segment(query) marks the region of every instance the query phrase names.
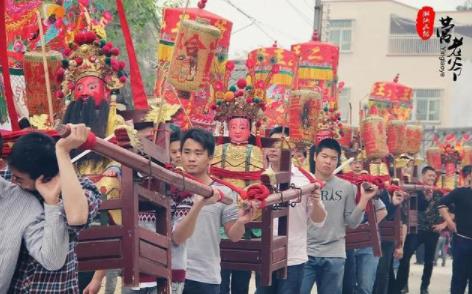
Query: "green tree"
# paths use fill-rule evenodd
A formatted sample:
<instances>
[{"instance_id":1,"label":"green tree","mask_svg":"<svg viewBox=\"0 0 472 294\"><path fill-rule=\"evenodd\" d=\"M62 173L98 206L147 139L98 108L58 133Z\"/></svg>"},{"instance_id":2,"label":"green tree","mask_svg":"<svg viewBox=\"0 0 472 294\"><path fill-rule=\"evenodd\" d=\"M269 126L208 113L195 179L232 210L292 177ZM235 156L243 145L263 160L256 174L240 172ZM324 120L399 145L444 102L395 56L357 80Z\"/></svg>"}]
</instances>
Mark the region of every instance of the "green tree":
<instances>
[{"instance_id":1,"label":"green tree","mask_svg":"<svg viewBox=\"0 0 472 294\"><path fill-rule=\"evenodd\" d=\"M466 0L463 5L460 5L456 7L456 10L461 11L468 11L472 10L472 0Z\"/></svg>"},{"instance_id":2,"label":"green tree","mask_svg":"<svg viewBox=\"0 0 472 294\"><path fill-rule=\"evenodd\" d=\"M156 52L162 19L163 8L168 7L181 7L183 4L183 0L166 0L162 1L150 0L123 0L127 20L132 35L133 41L143 80L148 96L152 95L156 72ZM120 23L117 13L116 4L115 0L95 0L94 2L97 12L107 10L113 13L114 16L112 21L107 27L107 39L113 42L116 47L120 48L121 54L121 58L127 58L126 51ZM128 86L122 91L125 98L129 101L131 94Z\"/></svg>"}]
</instances>

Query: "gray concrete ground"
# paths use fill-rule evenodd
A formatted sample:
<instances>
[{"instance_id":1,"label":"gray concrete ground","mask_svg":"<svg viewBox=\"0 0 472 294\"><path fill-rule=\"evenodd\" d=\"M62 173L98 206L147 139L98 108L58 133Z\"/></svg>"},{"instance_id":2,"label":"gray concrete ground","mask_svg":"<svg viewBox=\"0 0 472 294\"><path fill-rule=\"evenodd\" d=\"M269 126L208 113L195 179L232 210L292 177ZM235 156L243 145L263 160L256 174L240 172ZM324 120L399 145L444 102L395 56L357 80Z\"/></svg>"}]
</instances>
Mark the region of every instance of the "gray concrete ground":
<instances>
[{"instance_id":1,"label":"gray concrete ground","mask_svg":"<svg viewBox=\"0 0 472 294\"><path fill-rule=\"evenodd\" d=\"M434 266L433 273L430 288L430 294L445 294L449 293L450 284L452 273L452 260L448 259L445 267L439 266ZM412 263L410 269L409 286L410 290L409 294L419 294L420 292L421 277L423 268L423 266L414 264L414 258L412 258ZM255 291L255 279L253 274L250 284L250 294L253 294ZM117 291L114 293L121 293L120 289L121 282L119 279L117 286ZM316 285L311 293L317 294ZM100 293L104 294L103 287Z\"/></svg>"}]
</instances>

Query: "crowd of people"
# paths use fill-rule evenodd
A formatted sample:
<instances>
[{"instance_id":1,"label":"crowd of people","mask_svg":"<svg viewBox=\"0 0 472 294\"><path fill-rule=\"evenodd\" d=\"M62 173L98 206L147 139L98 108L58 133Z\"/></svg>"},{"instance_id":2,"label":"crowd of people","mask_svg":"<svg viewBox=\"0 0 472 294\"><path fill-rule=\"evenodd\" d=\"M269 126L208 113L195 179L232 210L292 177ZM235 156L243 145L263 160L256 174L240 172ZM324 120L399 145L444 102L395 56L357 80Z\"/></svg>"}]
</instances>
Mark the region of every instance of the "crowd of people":
<instances>
[{"instance_id":1,"label":"crowd of people","mask_svg":"<svg viewBox=\"0 0 472 294\"><path fill-rule=\"evenodd\" d=\"M465 166L462 172L466 184L445 195L438 190L415 191L418 202L418 231L409 233L403 220L403 246L396 246L394 241L381 240L382 257L375 256L372 247L346 250L346 228L354 228L367 221L365 210L368 205L373 205L378 223L392 219L408 195L400 190L390 193L373 185L368 189L361 185L357 187L350 182L332 174L340 162L342 149L335 139L324 139L316 146L313 159L315 163L314 173L307 172L293 160L291 171L291 183L297 187L307 184L314 178L324 181L324 186L290 207L288 233L287 279L274 275L271 286L262 286L256 274L256 293L311 293L315 283L318 293L408 293L409 262L419 245L424 244L424 267L421 285L421 294L434 293L429 287L435 261L440 250L444 259L448 231L452 236L453 269L450 293L464 293L468 282L471 291L472 238L470 213L472 206L472 166ZM86 140L89 129L83 125L71 125L71 135L56 142L47 135L33 132L18 139L10 153L1 179L0 208L2 214L0 244L1 260L0 293L98 293L107 272L98 270L79 290L80 277L75 250L79 231L91 224L98 212L101 196L94 184L85 178L77 176L69 154ZM170 157L173 164L213 188L214 194L209 198L179 193L170 194L172 211L172 293L248 293L251 272L233 271L229 275L220 265L220 241L223 236L235 242L244 237L246 224L253 220L258 203L254 202L249 209L238 207L236 193L209 174L210 163L215 149L215 140L212 134L201 129L190 129L181 135L178 131L172 135ZM157 286L152 277L142 277L139 289L123 287L122 293L157 293ZM279 170L281 147L265 148L269 168ZM422 169L420 183L433 187L438 174L432 167L427 166ZM350 165L352 174L365 174L361 160L354 160ZM286 128L274 128L270 137L280 138L288 134ZM218 201L221 193L234 198L233 204L226 205ZM302 151L296 162L311 160ZM398 272L394 274L394 259L399 259Z\"/></svg>"}]
</instances>

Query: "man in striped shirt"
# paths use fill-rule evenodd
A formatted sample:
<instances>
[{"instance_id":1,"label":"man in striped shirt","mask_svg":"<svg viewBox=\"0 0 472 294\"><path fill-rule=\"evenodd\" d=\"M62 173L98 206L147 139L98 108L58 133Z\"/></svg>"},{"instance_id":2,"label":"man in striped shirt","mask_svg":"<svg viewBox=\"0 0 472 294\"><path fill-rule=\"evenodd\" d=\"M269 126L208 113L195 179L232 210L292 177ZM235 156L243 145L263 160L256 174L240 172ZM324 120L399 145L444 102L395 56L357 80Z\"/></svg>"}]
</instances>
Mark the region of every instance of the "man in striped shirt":
<instances>
[{"instance_id":1,"label":"man in striped shirt","mask_svg":"<svg viewBox=\"0 0 472 294\"><path fill-rule=\"evenodd\" d=\"M56 270L63 267L68 250L69 237L64 219L61 215L59 200L53 191L49 189L50 183L44 182L40 179L34 182L42 200L43 204L31 193L19 186L12 183L0 176L0 283L0 293L6 293L14 273L22 242L28 253L42 266L49 270ZM8 171L1 175L9 175Z\"/></svg>"},{"instance_id":2,"label":"man in striped shirt","mask_svg":"<svg viewBox=\"0 0 472 294\"><path fill-rule=\"evenodd\" d=\"M34 199L39 206L42 201L47 202L45 195L51 197L57 204L57 215L58 221L62 221L64 229L69 238L60 244L65 247L66 257L58 267L50 268L45 266L33 255L28 255L24 249L19 258L16 272L10 286L9 293L67 293L71 294L78 293L77 260L74 249L77 242L78 232L93 220L98 211L101 195L91 180L78 178L70 157L70 151L78 147L85 142L90 130L83 125L70 125L71 133L66 139L60 139L56 144L53 138L41 133L31 133L22 137L16 142L8 159L8 164L12 174L12 181L22 188L42 197Z\"/></svg>"}]
</instances>

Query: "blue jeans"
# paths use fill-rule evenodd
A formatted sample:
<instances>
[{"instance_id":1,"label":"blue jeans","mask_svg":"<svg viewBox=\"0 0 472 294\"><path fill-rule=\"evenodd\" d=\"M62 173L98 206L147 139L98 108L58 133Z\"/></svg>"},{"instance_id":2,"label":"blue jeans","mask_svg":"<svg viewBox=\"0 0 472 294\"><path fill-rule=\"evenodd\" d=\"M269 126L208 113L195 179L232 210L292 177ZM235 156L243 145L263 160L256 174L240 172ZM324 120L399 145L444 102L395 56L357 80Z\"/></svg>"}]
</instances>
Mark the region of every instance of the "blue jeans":
<instances>
[{"instance_id":1,"label":"blue jeans","mask_svg":"<svg viewBox=\"0 0 472 294\"><path fill-rule=\"evenodd\" d=\"M256 294L275 294L296 293L296 294L300 293L300 289L303 277L304 267L305 263L297 265L289 266L287 268L287 279L278 279L274 273L272 279L272 285L264 287L260 286L260 276L256 274Z\"/></svg>"},{"instance_id":2,"label":"blue jeans","mask_svg":"<svg viewBox=\"0 0 472 294\"><path fill-rule=\"evenodd\" d=\"M453 270L451 282L451 294L461 294L465 293L465 289L468 281L469 285L469 293L472 293L472 240L460 237L461 236L454 235L452 239L452 248L451 246L453 257Z\"/></svg>"},{"instance_id":3,"label":"blue jeans","mask_svg":"<svg viewBox=\"0 0 472 294\"><path fill-rule=\"evenodd\" d=\"M434 263L436 266L438 258L441 257L443 266L445 265L447 254L445 251L445 246L447 243L447 237L443 236L440 236L437 243L434 260Z\"/></svg>"},{"instance_id":4,"label":"blue jeans","mask_svg":"<svg viewBox=\"0 0 472 294\"><path fill-rule=\"evenodd\" d=\"M305 265L304 270L304 274L300 294L310 294L314 284L316 281L317 287L317 294L342 294L342 286L344 271L345 258L315 257L309 256L309 259Z\"/></svg>"},{"instance_id":5,"label":"blue jeans","mask_svg":"<svg viewBox=\"0 0 472 294\"><path fill-rule=\"evenodd\" d=\"M374 255L372 247L349 250L346 252L347 256L344 272L343 289L342 294L371 294L373 290L379 258Z\"/></svg>"},{"instance_id":6,"label":"blue jeans","mask_svg":"<svg viewBox=\"0 0 472 294\"><path fill-rule=\"evenodd\" d=\"M220 290L220 284L211 284L199 282L191 280L185 280L185 284L183 294L219 294Z\"/></svg>"}]
</instances>

